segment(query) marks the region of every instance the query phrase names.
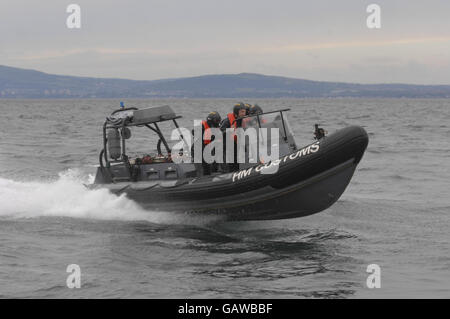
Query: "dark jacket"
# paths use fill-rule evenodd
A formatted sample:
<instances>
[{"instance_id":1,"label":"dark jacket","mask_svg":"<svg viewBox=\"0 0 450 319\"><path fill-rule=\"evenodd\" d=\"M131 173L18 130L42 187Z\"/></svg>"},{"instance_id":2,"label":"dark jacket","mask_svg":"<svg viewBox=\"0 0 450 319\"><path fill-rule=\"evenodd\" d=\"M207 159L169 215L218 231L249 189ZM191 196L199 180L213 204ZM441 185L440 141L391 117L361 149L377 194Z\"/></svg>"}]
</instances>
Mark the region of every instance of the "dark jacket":
<instances>
[{"instance_id":1,"label":"dark jacket","mask_svg":"<svg viewBox=\"0 0 450 319\"><path fill-rule=\"evenodd\" d=\"M227 116L221 123L220 125L220 129L223 131L224 131L228 128L231 128L231 124ZM236 121L236 125L237 127L241 127L242 125L242 119L237 119Z\"/></svg>"}]
</instances>

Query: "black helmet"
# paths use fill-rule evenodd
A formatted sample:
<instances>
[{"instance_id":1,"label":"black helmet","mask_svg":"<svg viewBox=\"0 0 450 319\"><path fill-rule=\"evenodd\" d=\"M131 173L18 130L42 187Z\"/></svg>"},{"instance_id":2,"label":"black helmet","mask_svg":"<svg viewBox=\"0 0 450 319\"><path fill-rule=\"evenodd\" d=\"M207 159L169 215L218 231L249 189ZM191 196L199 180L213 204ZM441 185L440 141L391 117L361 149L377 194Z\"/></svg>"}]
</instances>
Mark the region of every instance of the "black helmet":
<instances>
[{"instance_id":1,"label":"black helmet","mask_svg":"<svg viewBox=\"0 0 450 319\"><path fill-rule=\"evenodd\" d=\"M235 116L238 116L239 110L244 109L246 109L245 105L241 102L240 102L236 104L235 104L233 108L233 112Z\"/></svg>"},{"instance_id":2,"label":"black helmet","mask_svg":"<svg viewBox=\"0 0 450 319\"><path fill-rule=\"evenodd\" d=\"M219 125L221 121L221 117L219 113L217 112L213 112L209 113L206 119L207 122L209 126L214 127L219 127Z\"/></svg>"},{"instance_id":3,"label":"black helmet","mask_svg":"<svg viewBox=\"0 0 450 319\"><path fill-rule=\"evenodd\" d=\"M261 107L257 104L254 105L250 108L249 113L251 115L259 114L263 113L263 111Z\"/></svg>"},{"instance_id":4,"label":"black helmet","mask_svg":"<svg viewBox=\"0 0 450 319\"><path fill-rule=\"evenodd\" d=\"M249 112L252 106L251 104L245 103L244 106L245 104L246 111L246 115L249 115Z\"/></svg>"}]
</instances>

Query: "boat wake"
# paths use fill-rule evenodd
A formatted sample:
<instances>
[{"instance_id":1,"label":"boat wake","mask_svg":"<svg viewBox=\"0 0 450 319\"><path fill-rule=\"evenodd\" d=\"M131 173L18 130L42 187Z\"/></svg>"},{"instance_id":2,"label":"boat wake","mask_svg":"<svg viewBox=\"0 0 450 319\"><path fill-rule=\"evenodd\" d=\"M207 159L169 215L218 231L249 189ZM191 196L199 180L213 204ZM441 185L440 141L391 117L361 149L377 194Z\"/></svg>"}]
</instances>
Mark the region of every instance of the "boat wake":
<instances>
[{"instance_id":1,"label":"boat wake","mask_svg":"<svg viewBox=\"0 0 450 319\"><path fill-rule=\"evenodd\" d=\"M51 181L16 181L0 177L0 217L9 218L33 218L47 216L110 220L137 221L146 221L154 223L169 224L185 223L192 224L202 224L212 222L210 218L188 216L167 212L149 211L144 209L124 195L117 196L104 189L89 190L84 185L92 182L93 176L84 175L78 170L70 169L60 173L58 179Z\"/></svg>"}]
</instances>

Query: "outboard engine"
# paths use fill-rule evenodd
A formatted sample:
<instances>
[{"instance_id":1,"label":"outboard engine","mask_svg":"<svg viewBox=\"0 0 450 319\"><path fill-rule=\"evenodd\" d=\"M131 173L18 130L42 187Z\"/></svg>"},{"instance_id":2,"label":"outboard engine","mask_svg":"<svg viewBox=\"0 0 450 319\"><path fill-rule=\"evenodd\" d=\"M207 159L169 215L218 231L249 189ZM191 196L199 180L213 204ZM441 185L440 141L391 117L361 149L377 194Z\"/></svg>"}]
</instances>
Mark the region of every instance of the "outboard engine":
<instances>
[{"instance_id":1,"label":"outboard engine","mask_svg":"<svg viewBox=\"0 0 450 319\"><path fill-rule=\"evenodd\" d=\"M120 158L121 156L121 141L119 131L117 128L113 128L108 130L107 138L108 144L108 151L111 159L116 160Z\"/></svg>"}]
</instances>

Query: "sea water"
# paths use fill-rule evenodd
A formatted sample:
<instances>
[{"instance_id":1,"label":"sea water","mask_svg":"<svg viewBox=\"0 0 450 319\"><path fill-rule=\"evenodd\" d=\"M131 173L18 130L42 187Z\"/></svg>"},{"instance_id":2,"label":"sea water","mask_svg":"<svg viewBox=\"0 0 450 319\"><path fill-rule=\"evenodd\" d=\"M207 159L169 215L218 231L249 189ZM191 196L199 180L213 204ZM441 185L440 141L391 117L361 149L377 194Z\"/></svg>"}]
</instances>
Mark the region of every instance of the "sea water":
<instances>
[{"instance_id":1,"label":"sea water","mask_svg":"<svg viewBox=\"0 0 450 319\"><path fill-rule=\"evenodd\" d=\"M119 106L119 100L0 100L0 297L79 298L99 297L146 298L289 298L315 297L338 298L450 297L450 100L440 99L295 99L249 100L243 102L258 103L265 111L291 107L289 121L299 147L312 143L314 124L318 123L330 133L349 125L360 125L369 132L369 146L349 186L337 203L327 210L309 217L276 221L226 222L205 218L195 218L158 211L146 211L125 196L115 196L105 190L89 190L83 185L92 182L102 144L101 127L106 116ZM180 125L191 129L194 119L203 119L209 111L218 111L224 118L237 100L224 99L125 100L126 106L144 107L168 104L183 116ZM133 131L137 152L148 153L153 149L155 140L150 131ZM67 266L77 264L80 270L80 289L67 288ZM369 288L367 266L377 264L380 270L380 288Z\"/></svg>"}]
</instances>

